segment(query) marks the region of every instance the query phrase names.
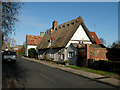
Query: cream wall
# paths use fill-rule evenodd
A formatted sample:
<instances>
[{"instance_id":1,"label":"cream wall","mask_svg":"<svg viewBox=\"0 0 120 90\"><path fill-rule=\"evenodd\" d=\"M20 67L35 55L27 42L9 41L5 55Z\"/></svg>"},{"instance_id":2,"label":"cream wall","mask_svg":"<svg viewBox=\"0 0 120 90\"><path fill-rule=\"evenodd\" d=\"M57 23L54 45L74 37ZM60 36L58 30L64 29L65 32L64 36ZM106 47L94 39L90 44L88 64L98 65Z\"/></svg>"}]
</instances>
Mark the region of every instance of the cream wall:
<instances>
[{"instance_id":1,"label":"cream wall","mask_svg":"<svg viewBox=\"0 0 120 90\"><path fill-rule=\"evenodd\" d=\"M83 28L80 24L78 28L71 39L66 46L67 47L72 43L80 43L77 41L72 41L75 40L86 40L90 41L89 37L88 37ZM90 42L83 42L86 44L93 44Z\"/></svg>"}]
</instances>

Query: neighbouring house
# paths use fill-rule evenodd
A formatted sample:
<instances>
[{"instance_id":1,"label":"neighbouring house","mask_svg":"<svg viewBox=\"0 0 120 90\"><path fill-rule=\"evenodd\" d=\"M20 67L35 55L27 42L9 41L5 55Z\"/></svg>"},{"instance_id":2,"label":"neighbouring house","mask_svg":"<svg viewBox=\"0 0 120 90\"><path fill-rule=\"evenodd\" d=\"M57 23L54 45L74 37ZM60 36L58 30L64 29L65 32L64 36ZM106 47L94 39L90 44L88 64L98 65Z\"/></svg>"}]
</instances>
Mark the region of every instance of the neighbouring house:
<instances>
[{"instance_id":1,"label":"neighbouring house","mask_svg":"<svg viewBox=\"0 0 120 90\"><path fill-rule=\"evenodd\" d=\"M2 46L2 51L7 50L12 50L11 46L10 48L10 43L6 44L5 42Z\"/></svg>"},{"instance_id":2,"label":"neighbouring house","mask_svg":"<svg viewBox=\"0 0 120 90\"><path fill-rule=\"evenodd\" d=\"M44 32L40 32L40 36L30 35L26 35L26 43L25 52L25 56L28 56L28 49L34 48L35 50L37 46L41 40L44 35Z\"/></svg>"},{"instance_id":3,"label":"neighbouring house","mask_svg":"<svg viewBox=\"0 0 120 90\"><path fill-rule=\"evenodd\" d=\"M79 44L80 44L84 46L88 44L93 44L97 45L101 44L101 43L96 34L94 33L96 32L90 32L85 25L84 21L80 16L77 18L72 20L59 25L58 26L58 22L54 20L52 24L52 28L51 28L46 31L44 36L37 47L38 58L41 59L47 59L55 61L63 61L68 60L71 62L69 63L75 65L78 63L76 63L78 56L77 58L78 49L77 51Z\"/></svg>"},{"instance_id":4,"label":"neighbouring house","mask_svg":"<svg viewBox=\"0 0 120 90\"><path fill-rule=\"evenodd\" d=\"M17 53L17 54L22 53L26 52L25 51L25 47L22 45L17 45L15 46L11 49Z\"/></svg>"}]
</instances>

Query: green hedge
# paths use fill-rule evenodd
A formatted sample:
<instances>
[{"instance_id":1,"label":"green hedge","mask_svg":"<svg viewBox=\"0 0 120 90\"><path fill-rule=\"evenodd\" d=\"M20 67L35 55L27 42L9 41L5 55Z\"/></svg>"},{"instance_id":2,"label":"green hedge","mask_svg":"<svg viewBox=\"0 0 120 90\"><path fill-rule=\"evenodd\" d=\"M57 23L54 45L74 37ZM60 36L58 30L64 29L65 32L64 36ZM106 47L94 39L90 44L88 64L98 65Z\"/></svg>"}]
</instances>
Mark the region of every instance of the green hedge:
<instances>
[{"instance_id":1,"label":"green hedge","mask_svg":"<svg viewBox=\"0 0 120 90\"><path fill-rule=\"evenodd\" d=\"M29 49L28 50L28 57L32 58L36 58L37 54L35 49L33 48Z\"/></svg>"},{"instance_id":2,"label":"green hedge","mask_svg":"<svg viewBox=\"0 0 120 90\"><path fill-rule=\"evenodd\" d=\"M120 73L120 61L107 61L101 60L97 61L90 59L88 61L88 67L90 68L102 70L107 71L118 73Z\"/></svg>"},{"instance_id":3,"label":"green hedge","mask_svg":"<svg viewBox=\"0 0 120 90\"><path fill-rule=\"evenodd\" d=\"M17 55L24 55L25 53L25 51L19 51L21 52L16 52Z\"/></svg>"}]
</instances>

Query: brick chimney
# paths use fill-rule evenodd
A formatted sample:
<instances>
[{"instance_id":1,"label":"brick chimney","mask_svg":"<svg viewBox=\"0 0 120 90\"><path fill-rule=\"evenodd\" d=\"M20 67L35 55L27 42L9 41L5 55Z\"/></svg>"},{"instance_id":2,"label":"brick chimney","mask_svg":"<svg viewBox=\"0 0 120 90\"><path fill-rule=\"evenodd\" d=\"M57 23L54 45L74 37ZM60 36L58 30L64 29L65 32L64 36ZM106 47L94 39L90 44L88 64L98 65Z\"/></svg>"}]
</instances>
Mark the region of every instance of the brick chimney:
<instances>
[{"instance_id":1,"label":"brick chimney","mask_svg":"<svg viewBox=\"0 0 120 90\"><path fill-rule=\"evenodd\" d=\"M43 37L44 36L44 32L40 32L40 36Z\"/></svg>"},{"instance_id":2,"label":"brick chimney","mask_svg":"<svg viewBox=\"0 0 120 90\"><path fill-rule=\"evenodd\" d=\"M53 30L55 30L56 25L57 27L58 22L54 20L52 24L52 25Z\"/></svg>"}]
</instances>

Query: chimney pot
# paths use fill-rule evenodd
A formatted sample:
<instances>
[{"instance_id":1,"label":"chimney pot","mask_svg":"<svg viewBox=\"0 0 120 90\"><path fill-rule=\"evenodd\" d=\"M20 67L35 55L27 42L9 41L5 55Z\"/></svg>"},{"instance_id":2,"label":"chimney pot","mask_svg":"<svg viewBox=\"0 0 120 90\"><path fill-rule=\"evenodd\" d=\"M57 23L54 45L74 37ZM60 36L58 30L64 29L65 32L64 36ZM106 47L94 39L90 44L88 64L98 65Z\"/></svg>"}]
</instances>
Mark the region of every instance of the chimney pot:
<instances>
[{"instance_id":1,"label":"chimney pot","mask_svg":"<svg viewBox=\"0 0 120 90\"><path fill-rule=\"evenodd\" d=\"M44 36L44 32L40 32L40 36L43 37Z\"/></svg>"},{"instance_id":2,"label":"chimney pot","mask_svg":"<svg viewBox=\"0 0 120 90\"><path fill-rule=\"evenodd\" d=\"M58 22L54 20L53 22L53 26L52 27L54 31L55 29L55 28L58 24Z\"/></svg>"}]
</instances>

